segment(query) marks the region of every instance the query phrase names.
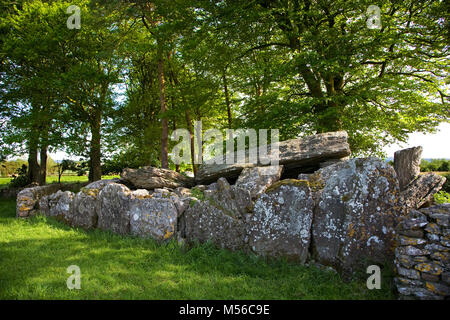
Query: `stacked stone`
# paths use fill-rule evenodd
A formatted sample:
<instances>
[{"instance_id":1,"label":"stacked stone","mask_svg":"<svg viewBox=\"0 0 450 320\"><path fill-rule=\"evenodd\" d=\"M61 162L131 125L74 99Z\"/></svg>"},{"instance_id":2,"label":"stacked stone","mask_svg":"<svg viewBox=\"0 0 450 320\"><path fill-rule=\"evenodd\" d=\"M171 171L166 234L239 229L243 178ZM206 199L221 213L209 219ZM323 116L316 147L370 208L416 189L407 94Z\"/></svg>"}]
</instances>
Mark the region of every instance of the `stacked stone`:
<instances>
[{"instance_id":1,"label":"stacked stone","mask_svg":"<svg viewBox=\"0 0 450 320\"><path fill-rule=\"evenodd\" d=\"M395 282L399 295L399 299L419 299L423 300L440 299L450 299L450 264L449 260L450 254L450 204L443 204L421 209L420 211L411 209L408 214L399 224L397 228L397 247L395 250L395 264L397 271L397 276Z\"/></svg>"}]
</instances>

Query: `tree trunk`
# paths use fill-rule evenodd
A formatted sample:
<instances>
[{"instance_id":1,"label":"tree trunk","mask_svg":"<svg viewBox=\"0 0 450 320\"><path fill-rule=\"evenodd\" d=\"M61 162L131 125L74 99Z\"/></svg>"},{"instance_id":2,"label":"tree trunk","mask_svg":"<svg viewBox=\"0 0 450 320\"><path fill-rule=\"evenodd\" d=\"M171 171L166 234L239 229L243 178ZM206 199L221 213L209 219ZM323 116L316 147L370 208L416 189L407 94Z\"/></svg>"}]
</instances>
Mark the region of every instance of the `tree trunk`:
<instances>
[{"instance_id":1,"label":"tree trunk","mask_svg":"<svg viewBox=\"0 0 450 320\"><path fill-rule=\"evenodd\" d=\"M100 133L101 125L101 114L97 111L94 121L91 122L91 130L92 138L91 136L90 157L90 182L101 180L101 132Z\"/></svg>"},{"instance_id":2,"label":"tree trunk","mask_svg":"<svg viewBox=\"0 0 450 320\"><path fill-rule=\"evenodd\" d=\"M180 165L178 164L175 165L175 170L176 172L180 172ZM174 119L173 122L173 129L174 131L178 128L176 126L176 122ZM172 108L174 107L174 103L172 98Z\"/></svg>"},{"instance_id":3,"label":"tree trunk","mask_svg":"<svg viewBox=\"0 0 450 320\"><path fill-rule=\"evenodd\" d=\"M194 176L197 176L198 168L196 164L195 163L195 154L194 135L193 131L190 117L189 110L186 109L185 111L185 115L187 126L190 136L190 141L191 157L191 161L193 169Z\"/></svg>"},{"instance_id":4,"label":"tree trunk","mask_svg":"<svg viewBox=\"0 0 450 320\"><path fill-rule=\"evenodd\" d=\"M48 154L47 156L48 146L48 130L47 128L43 128L42 133L41 145L40 152L40 166L39 181L39 185L45 185L46 183L47 167L47 162Z\"/></svg>"},{"instance_id":5,"label":"tree trunk","mask_svg":"<svg viewBox=\"0 0 450 320\"><path fill-rule=\"evenodd\" d=\"M44 185L46 184L47 166L47 157L48 159L47 151L48 147L46 144L45 146L41 146L40 153L40 168L39 181L39 185Z\"/></svg>"},{"instance_id":6,"label":"tree trunk","mask_svg":"<svg viewBox=\"0 0 450 320\"><path fill-rule=\"evenodd\" d=\"M28 165L28 176L31 184L32 183L39 183L39 170L40 172L38 161L38 145L39 133L35 130L30 138L29 144Z\"/></svg>"},{"instance_id":7,"label":"tree trunk","mask_svg":"<svg viewBox=\"0 0 450 320\"><path fill-rule=\"evenodd\" d=\"M161 109L162 117L162 125L161 148L161 167L165 169L169 169L168 158L168 122L166 116L166 109L167 111L166 104L165 88L164 67L164 62L162 56L162 52L160 52L158 62L158 73L160 100Z\"/></svg>"}]
</instances>

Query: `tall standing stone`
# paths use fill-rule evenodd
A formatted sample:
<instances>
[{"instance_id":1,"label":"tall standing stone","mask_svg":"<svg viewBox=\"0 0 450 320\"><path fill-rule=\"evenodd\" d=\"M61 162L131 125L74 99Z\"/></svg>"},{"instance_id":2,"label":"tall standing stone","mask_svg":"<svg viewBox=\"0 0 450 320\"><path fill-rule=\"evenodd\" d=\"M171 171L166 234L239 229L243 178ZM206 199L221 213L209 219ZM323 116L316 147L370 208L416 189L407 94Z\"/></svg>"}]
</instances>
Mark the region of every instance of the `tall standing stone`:
<instances>
[{"instance_id":1,"label":"tall standing stone","mask_svg":"<svg viewBox=\"0 0 450 320\"><path fill-rule=\"evenodd\" d=\"M368 263L384 263L393 259L395 227L404 212L397 180L393 168L382 160L370 159L353 159L326 167L309 177L310 186L316 190L316 202L312 230L313 254L319 263L334 267L345 275L349 275L355 270L366 269Z\"/></svg>"},{"instance_id":2,"label":"tall standing stone","mask_svg":"<svg viewBox=\"0 0 450 320\"><path fill-rule=\"evenodd\" d=\"M394 168L396 172L399 183L400 190L405 190L408 185L419 176L420 172L420 167L421 157L423 149L420 145L419 147L414 147L397 151L394 154Z\"/></svg>"},{"instance_id":3,"label":"tall standing stone","mask_svg":"<svg viewBox=\"0 0 450 320\"><path fill-rule=\"evenodd\" d=\"M307 257L310 244L311 232L311 226L313 218L313 208L314 204L310 188L308 182L303 180L287 179L275 183L259 196L254 207L254 211L246 225L249 238L248 242L251 249L255 252L261 255L275 257L284 257L304 263Z\"/></svg>"}]
</instances>

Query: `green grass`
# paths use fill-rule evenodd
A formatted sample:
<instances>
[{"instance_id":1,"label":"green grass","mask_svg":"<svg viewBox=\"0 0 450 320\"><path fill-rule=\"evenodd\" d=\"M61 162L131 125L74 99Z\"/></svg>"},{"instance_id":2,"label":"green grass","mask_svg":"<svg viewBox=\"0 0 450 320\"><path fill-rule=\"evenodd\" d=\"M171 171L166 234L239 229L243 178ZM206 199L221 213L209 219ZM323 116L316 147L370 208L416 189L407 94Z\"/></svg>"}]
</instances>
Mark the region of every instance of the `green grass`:
<instances>
[{"instance_id":1,"label":"green grass","mask_svg":"<svg viewBox=\"0 0 450 320\"><path fill-rule=\"evenodd\" d=\"M65 175L64 175L61 178L61 182L64 183L87 182L88 180L88 176ZM11 179L12 178L6 177L0 177L0 189L2 188L6 188ZM47 176L46 180L47 184L52 183L57 183L58 181L58 176ZM110 179L117 178L120 176L116 175L112 175L110 176L102 176L102 179Z\"/></svg>"},{"instance_id":2,"label":"green grass","mask_svg":"<svg viewBox=\"0 0 450 320\"><path fill-rule=\"evenodd\" d=\"M120 236L98 230L88 232L68 227L50 218L39 216L28 219L15 219L15 201L0 199L0 299L390 299L395 298L391 290L390 280L382 281L382 290L367 290L364 279L345 284L339 276L331 272L281 261L268 262L258 257L216 249L209 244L195 246L188 251L174 241L164 244L158 244L151 240ZM69 290L66 286L68 275L65 270L71 265L78 265L81 270L81 290Z\"/></svg>"}]
</instances>

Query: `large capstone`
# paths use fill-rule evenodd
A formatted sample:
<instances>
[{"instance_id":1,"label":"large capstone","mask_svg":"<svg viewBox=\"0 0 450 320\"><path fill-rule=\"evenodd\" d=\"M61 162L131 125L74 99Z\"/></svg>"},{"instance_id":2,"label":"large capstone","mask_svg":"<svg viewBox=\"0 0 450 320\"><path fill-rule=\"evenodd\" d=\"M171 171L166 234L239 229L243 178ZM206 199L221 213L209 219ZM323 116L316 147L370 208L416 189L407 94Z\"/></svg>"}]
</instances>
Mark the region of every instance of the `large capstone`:
<instances>
[{"instance_id":1,"label":"large capstone","mask_svg":"<svg viewBox=\"0 0 450 320\"><path fill-rule=\"evenodd\" d=\"M310 231L313 217L313 208L314 204L310 188L308 182L303 180L287 179L278 182L272 185L266 192L261 194L255 203L253 215L252 213L247 224L247 230L249 237L249 245L252 250L261 255L276 257L284 257L304 263L307 258L311 235Z\"/></svg>"},{"instance_id":2,"label":"large capstone","mask_svg":"<svg viewBox=\"0 0 450 320\"><path fill-rule=\"evenodd\" d=\"M312 230L313 244L312 248L314 257L319 263L333 267L341 271L345 275L356 269L365 268L372 263L382 263L392 261L393 255L395 227L400 217L405 213L402 205L399 187L394 169L382 160L370 159L353 159L324 168L309 177L310 185L316 192L316 202Z\"/></svg>"},{"instance_id":3,"label":"large capstone","mask_svg":"<svg viewBox=\"0 0 450 320\"><path fill-rule=\"evenodd\" d=\"M139 188L147 189L164 188L170 188L175 189L181 187L191 187L195 184L193 178L189 177L177 172L172 170L156 168L148 166L137 169L131 169L127 168L123 170L121 174L121 178L127 182L131 183L134 187Z\"/></svg>"},{"instance_id":4,"label":"large capstone","mask_svg":"<svg viewBox=\"0 0 450 320\"><path fill-rule=\"evenodd\" d=\"M291 171L311 170L311 168L319 168L321 163L329 160L345 158L350 155L350 148L347 141L348 137L347 132L343 131L337 132L330 132L279 142L279 165L284 165L284 169L287 174ZM252 149L258 156L261 149L266 148L262 154L268 153L268 156L262 157L257 157L256 163L249 163L248 154L253 153L251 150L247 150L245 163L235 161L231 164L227 163L226 159L229 155L226 154L215 159L211 159L209 163L202 163L199 168L195 181L199 184L207 184L215 181L221 177L232 179L237 179L243 169L256 166L268 166L272 164L271 160L273 145ZM235 160L237 160L237 153L234 153Z\"/></svg>"}]
</instances>

